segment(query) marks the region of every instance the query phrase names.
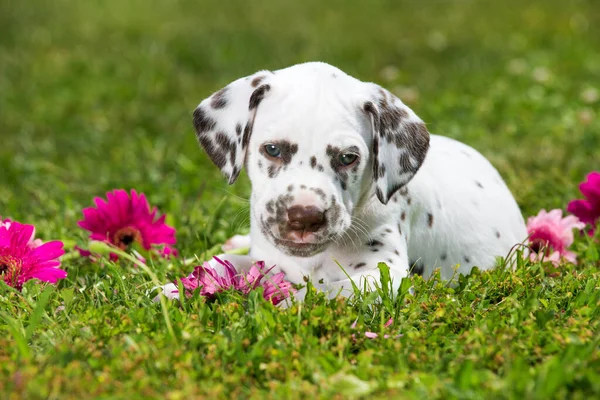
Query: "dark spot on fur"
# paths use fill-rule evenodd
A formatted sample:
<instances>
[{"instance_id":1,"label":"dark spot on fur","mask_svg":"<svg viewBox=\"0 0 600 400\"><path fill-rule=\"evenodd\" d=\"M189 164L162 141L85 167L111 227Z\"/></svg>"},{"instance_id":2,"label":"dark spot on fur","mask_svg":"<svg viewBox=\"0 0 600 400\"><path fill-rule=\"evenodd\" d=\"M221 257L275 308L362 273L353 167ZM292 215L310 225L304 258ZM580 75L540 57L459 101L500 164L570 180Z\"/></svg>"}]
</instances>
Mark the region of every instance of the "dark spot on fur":
<instances>
[{"instance_id":1,"label":"dark spot on fur","mask_svg":"<svg viewBox=\"0 0 600 400\"><path fill-rule=\"evenodd\" d=\"M395 255L400 256L400 254L398 250L396 249L395 248L394 253Z\"/></svg>"},{"instance_id":2,"label":"dark spot on fur","mask_svg":"<svg viewBox=\"0 0 600 400\"><path fill-rule=\"evenodd\" d=\"M409 192L407 187L403 187L399 189L399 193L400 195L405 197L407 196Z\"/></svg>"},{"instance_id":3,"label":"dark spot on fur","mask_svg":"<svg viewBox=\"0 0 600 400\"><path fill-rule=\"evenodd\" d=\"M202 108L197 107L193 114L193 121L196 132L197 137L205 133L213 130L216 125L216 121L208 116Z\"/></svg>"},{"instance_id":4,"label":"dark spot on fur","mask_svg":"<svg viewBox=\"0 0 600 400\"><path fill-rule=\"evenodd\" d=\"M226 87L213 94L210 104L212 108L216 109L220 109L224 108L227 104L227 100L225 96L228 90L228 87Z\"/></svg>"},{"instance_id":5,"label":"dark spot on fur","mask_svg":"<svg viewBox=\"0 0 600 400\"><path fill-rule=\"evenodd\" d=\"M446 253L442 253L440 256L440 258L443 262L444 261L447 259L447 255Z\"/></svg>"},{"instance_id":6,"label":"dark spot on fur","mask_svg":"<svg viewBox=\"0 0 600 400\"><path fill-rule=\"evenodd\" d=\"M235 131L236 129L236 134L237 136L241 136L242 132L242 126L239 122L236 126Z\"/></svg>"},{"instance_id":7,"label":"dark spot on fur","mask_svg":"<svg viewBox=\"0 0 600 400\"><path fill-rule=\"evenodd\" d=\"M366 266L366 263L362 262L359 263L354 266L354 269L359 269Z\"/></svg>"},{"instance_id":8,"label":"dark spot on fur","mask_svg":"<svg viewBox=\"0 0 600 400\"><path fill-rule=\"evenodd\" d=\"M410 205L411 205L412 199L413 198L409 197L407 199L407 204Z\"/></svg>"},{"instance_id":9,"label":"dark spot on fur","mask_svg":"<svg viewBox=\"0 0 600 400\"><path fill-rule=\"evenodd\" d=\"M311 156L310 161L311 168L315 168L317 164L317 160L315 156Z\"/></svg>"},{"instance_id":10,"label":"dark spot on fur","mask_svg":"<svg viewBox=\"0 0 600 400\"><path fill-rule=\"evenodd\" d=\"M256 76L251 82L251 86L255 88L259 86L261 83L266 77L267 76Z\"/></svg>"},{"instance_id":11,"label":"dark spot on fur","mask_svg":"<svg viewBox=\"0 0 600 400\"><path fill-rule=\"evenodd\" d=\"M464 260L466 263L470 263L470 258L468 256L464 256Z\"/></svg>"},{"instance_id":12,"label":"dark spot on fur","mask_svg":"<svg viewBox=\"0 0 600 400\"><path fill-rule=\"evenodd\" d=\"M306 189L307 187L304 185L300 185L301 190L302 189Z\"/></svg>"},{"instance_id":13,"label":"dark spot on fur","mask_svg":"<svg viewBox=\"0 0 600 400\"><path fill-rule=\"evenodd\" d=\"M495 236L498 238L502 237L501 236L500 232L496 230L495 232Z\"/></svg>"},{"instance_id":14,"label":"dark spot on fur","mask_svg":"<svg viewBox=\"0 0 600 400\"><path fill-rule=\"evenodd\" d=\"M293 189L293 185L291 183L287 188L287 189L290 193Z\"/></svg>"},{"instance_id":15,"label":"dark spot on fur","mask_svg":"<svg viewBox=\"0 0 600 400\"><path fill-rule=\"evenodd\" d=\"M376 247L383 246L383 243L377 240L371 240L365 244L370 247L378 246Z\"/></svg>"},{"instance_id":16,"label":"dark spot on fur","mask_svg":"<svg viewBox=\"0 0 600 400\"><path fill-rule=\"evenodd\" d=\"M270 89L270 85L266 84L257 88L252 94L249 101L249 110L253 110L258 107L258 106L263 99L265 95Z\"/></svg>"},{"instance_id":17,"label":"dark spot on fur","mask_svg":"<svg viewBox=\"0 0 600 400\"><path fill-rule=\"evenodd\" d=\"M277 176L281 169L281 165L273 164L272 164L267 168L268 176L269 178L273 178Z\"/></svg>"},{"instance_id":18,"label":"dark spot on fur","mask_svg":"<svg viewBox=\"0 0 600 400\"><path fill-rule=\"evenodd\" d=\"M385 232L390 233L394 232L391 230L393 229L388 228L387 229L386 227Z\"/></svg>"},{"instance_id":19,"label":"dark spot on fur","mask_svg":"<svg viewBox=\"0 0 600 400\"><path fill-rule=\"evenodd\" d=\"M480 182L476 181L475 182L475 183L478 187L483 189L483 186Z\"/></svg>"},{"instance_id":20,"label":"dark spot on fur","mask_svg":"<svg viewBox=\"0 0 600 400\"><path fill-rule=\"evenodd\" d=\"M402 211L401 215L400 219L401 217L401 221L404 221L406 217L406 215L405 211Z\"/></svg>"},{"instance_id":21,"label":"dark spot on fur","mask_svg":"<svg viewBox=\"0 0 600 400\"><path fill-rule=\"evenodd\" d=\"M422 276L424 272L424 266L422 262L420 261L410 261L409 264L411 274L415 275L419 275Z\"/></svg>"},{"instance_id":22,"label":"dark spot on fur","mask_svg":"<svg viewBox=\"0 0 600 400\"><path fill-rule=\"evenodd\" d=\"M433 214L429 213L427 215L427 222L429 227L431 228L433 224L434 219Z\"/></svg>"},{"instance_id":23,"label":"dark spot on fur","mask_svg":"<svg viewBox=\"0 0 600 400\"><path fill-rule=\"evenodd\" d=\"M377 248L371 248L371 252L377 252L380 250Z\"/></svg>"},{"instance_id":24,"label":"dark spot on fur","mask_svg":"<svg viewBox=\"0 0 600 400\"><path fill-rule=\"evenodd\" d=\"M266 208L269 213L273 213L274 211L275 202L272 200L271 200L266 204Z\"/></svg>"}]
</instances>

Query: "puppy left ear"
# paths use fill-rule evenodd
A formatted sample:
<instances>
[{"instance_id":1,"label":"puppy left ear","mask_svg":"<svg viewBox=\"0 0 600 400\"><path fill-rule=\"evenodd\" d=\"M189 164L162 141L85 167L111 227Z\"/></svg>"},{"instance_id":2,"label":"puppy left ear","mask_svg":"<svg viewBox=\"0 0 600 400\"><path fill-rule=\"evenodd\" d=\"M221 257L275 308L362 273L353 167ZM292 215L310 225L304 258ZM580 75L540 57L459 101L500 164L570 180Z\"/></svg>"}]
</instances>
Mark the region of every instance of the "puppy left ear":
<instances>
[{"instance_id":1,"label":"puppy left ear","mask_svg":"<svg viewBox=\"0 0 600 400\"><path fill-rule=\"evenodd\" d=\"M410 181L422 165L429 147L429 134L423 121L399 99L386 90L375 84L371 84L370 99L363 104L363 109L371 121L373 137L373 178L376 184L376 193L378 198L383 204L387 203L394 193Z\"/></svg>"},{"instance_id":2,"label":"puppy left ear","mask_svg":"<svg viewBox=\"0 0 600 400\"><path fill-rule=\"evenodd\" d=\"M271 88L268 82L273 73L268 71L259 71L253 75L236 80L201 102L193 113L193 121L196 132L197 139L215 165L222 170L230 185L236 180L245 162L247 149L252 132L258 106Z\"/></svg>"}]
</instances>

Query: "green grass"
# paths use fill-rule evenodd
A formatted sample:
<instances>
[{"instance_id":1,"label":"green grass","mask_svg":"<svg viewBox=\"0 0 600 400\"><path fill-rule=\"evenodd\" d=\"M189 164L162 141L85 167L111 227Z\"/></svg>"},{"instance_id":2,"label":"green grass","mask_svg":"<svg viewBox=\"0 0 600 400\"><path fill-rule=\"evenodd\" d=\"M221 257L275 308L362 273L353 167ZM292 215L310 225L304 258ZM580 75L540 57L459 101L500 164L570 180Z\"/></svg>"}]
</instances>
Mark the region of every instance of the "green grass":
<instances>
[{"instance_id":1,"label":"green grass","mask_svg":"<svg viewBox=\"0 0 600 400\"><path fill-rule=\"evenodd\" d=\"M247 230L247 204L237 198L250 194L246 177L230 188L196 145L190 115L198 101L233 80L261 69L276 69L307 60L325 60L362 79L375 81L398 93L429 125L431 132L455 137L482 151L502 173L527 217L542 208L560 208L579 195L577 185L588 171L599 168L600 130L599 101L586 97L586 90L600 90L600 4L596 1L354 1L144 1L0 0L0 215L36 225L39 237L88 242L76 223L92 198L116 187L141 189L178 230L178 248L184 257L203 256L229 236ZM0 286L0 398L166 398L170 399L260 397L280 398L369 396L383 398L590 398L600 396L599 253L591 240L578 238L575 247L581 263L551 271L541 265L523 264L514 272L471 273L453 290L435 279L406 281L398 300L376 303L372 295L329 301L317 294L288 310L276 309L253 294L247 301L227 294L211 305L198 298L167 305L167 320L160 305L150 302L152 282L147 274L126 262L93 264L79 259L64 261L69 276L56 287L29 283L22 294ZM161 262L151 266L159 279L167 281L189 273L189 267ZM400 338L367 340L357 332L384 332L383 324L392 316L396 321L389 331ZM409 285L415 285L415 297L403 293ZM349 327L358 318L357 330Z\"/></svg>"}]
</instances>

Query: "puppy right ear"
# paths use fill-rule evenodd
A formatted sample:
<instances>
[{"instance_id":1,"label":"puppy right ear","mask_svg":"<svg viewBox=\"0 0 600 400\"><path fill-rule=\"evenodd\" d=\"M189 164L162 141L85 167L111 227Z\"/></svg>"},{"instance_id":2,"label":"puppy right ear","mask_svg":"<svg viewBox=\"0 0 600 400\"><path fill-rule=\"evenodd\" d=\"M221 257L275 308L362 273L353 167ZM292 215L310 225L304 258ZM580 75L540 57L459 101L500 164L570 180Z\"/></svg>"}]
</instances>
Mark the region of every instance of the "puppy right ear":
<instances>
[{"instance_id":1,"label":"puppy right ear","mask_svg":"<svg viewBox=\"0 0 600 400\"><path fill-rule=\"evenodd\" d=\"M253 75L236 80L201 102L193 113L193 121L198 141L213 162L223 173L227 177L229 184L233 184L238 177L244 162L258 106L271 87L268 82L273 73L269 71L260 71Z\"/></svg>"}]
</instances>

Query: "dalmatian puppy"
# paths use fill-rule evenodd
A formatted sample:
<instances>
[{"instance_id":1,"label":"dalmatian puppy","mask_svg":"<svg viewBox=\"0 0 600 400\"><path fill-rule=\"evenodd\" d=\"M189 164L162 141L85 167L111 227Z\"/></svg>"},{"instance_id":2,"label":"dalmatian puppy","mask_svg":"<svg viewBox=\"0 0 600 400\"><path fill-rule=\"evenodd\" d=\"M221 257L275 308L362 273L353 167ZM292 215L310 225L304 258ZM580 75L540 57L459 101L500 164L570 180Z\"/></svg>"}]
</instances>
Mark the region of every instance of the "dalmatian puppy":
<instances>
[{"instance_id":1,"label":"dalmatian puppy","mask_svg":"<svg viewBox=\"0 0 600 400\"><path fill-rule=\"evenodd\" d=\"M249 268L254 260L265 260L267 266L276 265L274 272L283 271L291 282L302 283L305 277L332 295L352 293L351 280L361 287L376 284L379 278L378 262L384 262L389 266L395 287L412 272L428 277L439 267L443 279L450 279L458 273L466 274L475 266L485 270L495 267L496 256L506 256L512 246L527 238L526 228L519 207L497 170L475 149L452 139L430 134L422 120L398 98L376 84L362 82L325 63L309 62L272 72L264 71L236 80L201 102L194 112L193 121L199 143L232 185L244 166L252 184L251 203L251 228L249 237L234 237L226 244L229 248L250 245L249 256L221 255L239 268Z\"/></svg>"}]
</instances>

